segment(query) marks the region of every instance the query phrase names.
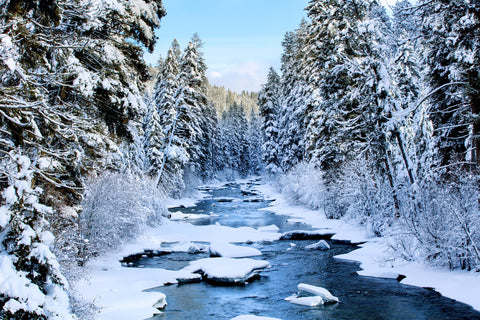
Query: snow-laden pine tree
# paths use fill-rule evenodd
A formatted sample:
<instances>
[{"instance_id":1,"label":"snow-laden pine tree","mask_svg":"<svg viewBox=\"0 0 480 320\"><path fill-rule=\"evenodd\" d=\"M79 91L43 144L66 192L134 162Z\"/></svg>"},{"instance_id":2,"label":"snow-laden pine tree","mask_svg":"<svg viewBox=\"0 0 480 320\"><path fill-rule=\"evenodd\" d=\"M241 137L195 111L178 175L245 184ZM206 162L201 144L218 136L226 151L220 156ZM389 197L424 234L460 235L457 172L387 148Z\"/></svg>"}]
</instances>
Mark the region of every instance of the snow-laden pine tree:
<instances>
[{"instance_id":1,"label":"snow-laden pine tree","mask_svg":"<svg viewBox=\"0 0 480 320\"><path fill-rule=\"evenodd\" d=\"M266 171L273 174L281 172L279 154L279 132L279 112L281 95L280 88L280 78L274 69L270 68L267 78L267 82L263 85L258 97L258 103L260 110L260 115L263 121L262 126L262 130L264 134L263 157Z\"/></svg>"},{"instance_id":2,"label":"snow-laden pine tree","mask_svg":"<svg viewBox=\"0 0 480 320\"><path fill-rule=\"evenodd\" d=\"M109 2L94 0L81 0L87 10L82 14L92 17L80 26L81 36L87 40L82 47L76 49L74 53L75 59L81 63L83 68L78 70L79 76L75 81L95 105L96 110L106 123L110 131L121 137L130 138L129 129L129 120L137 118L144 114L143 92L144 84L150 75L142 57L143 51L139 44L152 51L156 40L153 30L160 26L160 20L165 14L161 0L148 1L144 0L138 0L132 1L124 0Z\"/></svg>"},{"instance_id":3,"label":"snow-laden pine tree","mask_svg":"<svg viewBox=\"0 0 480 320\"><path fill-rule=\"evenodd\" d=\"M480 123L478 118L480 101L479 86L479 62L478 53L480 34L480 6L477 1L456 0L448 1L430 1L420 0L418 6L422 20L422 36L421 40L424 48L425 65L427 69L427 80L431 90L429 114L430 118L433 122L436 145L434 152L436 168L447 174L456 168L471 169L476 167L480 158L477 154L480 147L478 136L480 129Z\"/></svg>"},{"instance_id":4,"label":"snow-laden pine tree","mask_svg":"<svg viewBox=\"0 0 480 320\"><path fill-rule=\"evenodd\" d=\"M0 227L1 239L0 250L2 275L0 301L0 317L10 319L71 319L66 291L68 287L58 268L58 262L51 250L54 239L48 229L55 233L55 253L60 254L68 247L74 255L78 252L75 222L78 214L84 175L118 163L111 162L110 153L118 153L114 135L108 135L106 123L110 124L112 132L123 133L118 127L126 128L127 117L137 112L127 112L117 117L118 123L109 122L100 106L115 105L119 96L124 99L120 103L140 105L142 100L139 89L131 79L140 77L136 67L141 64L139 42L151 48L154 42L153 31L164 12L160 1L118 2L114 9L101 2L74 0L46 1L2 1L0 12L0 172L1 180ZM112 57L108 42L127 55L125 64L109 63ZM115 92L110 96L104 96L98 87ZM117 95L124 85L127 91ZM139 40L135 45L131 39ZM71 237L69 243L64 238ZM100 101L103 95L107 100Z\"/></svg>"},{"instance_id":5,"label":"snow-laden pine tree","mask_svg":"<svg viewBox=\"0 0 480 320\"><path fill-rule=\"evenodd\" d=\"M279 113L279 144L280 164L283 171L287 171L303 160L305 147L303 145L305 133L305 128L304 124L306 113L305 109L306 105L305 97L309 95L301 64L303 57L303 37L305 30L306 22L302 21L300 28L295 32L290 32L286 34L283 42L284 51L282 57L282 64L281 69L282 73L281 80L281 88L282 100Z\"/></svg>"},{"instance_id":6,"label":"snow-laden pine tree","mask_svg":"<svg viewBox=\"0 0 480 320\"><path fill-rule=\"evenodd\" d=\"M150 155L147 159L147 167L150 167L150 173L156 180L159 187L161 186L165 193L170 195L179 196L184 187L183 178L183 169L188 159L185 142L177 135L176 127L177 125L177 113L175 95L180 86L178 81L180 49L177 41L174 40L169 50L166 58L158 75L158 78L154 88L153 98L153 102L149 107L149 114L158 114L158 125L153 121L150 116L147 118L148 128L145 133L145 143L146 153ZM150 151L154 148L162 154L154 154ZM155 144L152 140L156 140Z\"/></svg>"},{"instance_id":7,"label":"snow-laden pine tree","mask_svg":"<svg viewBox=\"0 0 480 320\"><path fill-rule=\"evenodd\" d=\"M253 108L249 117L247 138L248 144L248 152L250 167L250 174L259 174L263 172L262 149L263 141L263 137L261 129L262 124L259 116L255 114Z\"/></svg>"},{"instance_id":8,"label":"snow-laden pine tree","mask_svg":"<svg viewBox=\"0 0 480 320\"><path fill-rule=\"evenodd\" d=\"M189 161L185 169L195 175L199 174L201 170L200 166L205 156L206 148L206 141L201 141L204 136L204 127L201 126L206 124L206 111L209 107L208 101L206 97L206 78L205 74L206 70L202 57L198 50L199 41L195 36L189 43L185 50L177 79L179 87L175 95L175 106L177 114L176 129L175 128L176 135L183 143L189 157Z\"/></svg>"}]
</instances>

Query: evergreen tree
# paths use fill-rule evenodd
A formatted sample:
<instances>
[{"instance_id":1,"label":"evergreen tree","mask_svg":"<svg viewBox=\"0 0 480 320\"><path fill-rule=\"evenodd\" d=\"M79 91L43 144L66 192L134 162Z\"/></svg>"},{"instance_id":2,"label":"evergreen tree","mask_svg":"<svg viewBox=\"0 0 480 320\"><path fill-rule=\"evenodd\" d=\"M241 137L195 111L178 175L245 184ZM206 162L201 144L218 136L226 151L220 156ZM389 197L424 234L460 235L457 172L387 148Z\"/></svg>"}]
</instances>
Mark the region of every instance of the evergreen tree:
<instances>
[{"instance_id":1,"label":"evergreen tree","mask_svg":"<svg viewBox=\"0 0 480 320\"><path fill-rule=\"evenodd\" d=\"M261 120L252 109L248 126L248 135L247 133L248 148L249 166L250 174L260 174L263 170L262 154L263 136L261 130Z\"/></svg>"},{"instance_id":2,"label":"evergreen tree","mask_svg":"<svg viewBox=\"0 0 480 320\"><path fill-rule=\"evenodd\" d=\"M188 170L197 175L200 173L201 164L205 156L206 150L205 144L201 143L204 136L204 128L201 126L208 123L206 116L208 107L208 101L206 97L206 77L205 75L206 67L203 63L203 59L197 50L198 40L194 37L190 42L185 50L178 77L178 81L180 86L175 95L176 103L177 120L176 127L177 136L184 141L185 148L189 157Z\"/></svg>"},{"instance_id":3,"label":"evergreen tree","mask_svg":"<svg viewBox=\"0 0 480 320\"><path fill-rule=\"evenodd\" d=\"M170 194L178 197L184 188L183 177L183 169L185 164L188 160L185 144L179 136L176 130L177 118L177 113L175 95L179 88L178 75L180 71L178 58L181 54L177 40L173 40L162 68L159 73L154 92L154 103L150 106L152 114L158 113L158 125L150 119L151 130L147 130L145 139L147 151L153 147L162 152L156 154L154 158L150 159L150 163L158 163L149 173L157 179L157 184L162 186L166 194ZM151 146L151 137L155 135L156 145Z\"/></svg>"},{"instance_id":4,"label":"evergreen tree","mask_svg":"<svg viewBox=\"0 0 480 320\"><path fill-rule=\"evenodd\" d=\"M448 174L454 166L468 169L475 167L480 158L476 155L480 145L478 137L480 126L478 119L480 101L479 86L479 59L476 51L479 45L479 27L480 5L475 1L456 0L452 1L422 1L418 3L422 20L422 43L425 49L424 55L429 85L432 91L430 95L430 117L433 122L436 141L435 158L437 167Z\"/></svg>"},{"instance_id":5,"label":"evergreen tree","mask_svg":"<svg viewBox=\"0 0 480 320\"><path fill-rule=\"evenodd\" d=\"M273 68L270 68L267 78L267 83L263 85L258 97L258 103L260 110L260 115L263 119L262 130L265 136L264 138L263 151L263 157L267 172L275 174L280 172L280 162L279 155L278 134L279 126L278 124L280 100L280 78Z\"/></svg>"}]
</instances>

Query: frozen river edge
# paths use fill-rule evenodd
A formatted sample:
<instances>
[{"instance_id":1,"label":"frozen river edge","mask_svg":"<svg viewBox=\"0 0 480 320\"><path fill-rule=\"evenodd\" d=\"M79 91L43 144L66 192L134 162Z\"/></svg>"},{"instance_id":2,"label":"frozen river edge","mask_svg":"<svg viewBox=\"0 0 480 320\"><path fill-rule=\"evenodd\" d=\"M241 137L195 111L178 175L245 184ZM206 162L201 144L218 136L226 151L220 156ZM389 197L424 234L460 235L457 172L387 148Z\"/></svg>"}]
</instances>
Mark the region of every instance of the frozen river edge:
<instances>
[{"instance_id":1,"label":"frozen river edge","mask_svg":"<svg viewBox=\"0 0 480 320\"><path fill-rule=\"evenodd\" d=\"M147 319L158 311L151 306L159 299L159 292L145 292L144 290L170 283L175 283L179 272L160 269L146 268L123 268L119 261L123 257L149 249L158 248L162 242L178 242L187 246L193 241L215 242L219 240L227 242L266 241L276 240L280 235L273 230L258 230L251 228L233 228L221 226L196 226L186 223L171 221L156 229L147 230L138 240L125 246L119 251L92 261L89 265L89 278L74 284L74 288L86 298L94 301L102 309L97 319ZM362 275L393 278L401 274L407 276L401 283L424 287L431 287L445 296L469 304L479 311L480 303L474 292L480 287L480 279L476 273L468 272L439 270L420 264L394 260L389 256L387 240L382 238L367 239L365 230L347 224L343 221L326 219L323 212L305 209L304 207L291 205L269 185L263 184L254 188L268 198L275 199L266 210L292 217L319 229L325 229L334 234L334 239L362 243L361 248L345 255L336 258L360 261L363 270L357 273ZM194 199L183 199L173 205L193 206L196 200L202 200L202 195Z\"/></svg>"}]
</instances>

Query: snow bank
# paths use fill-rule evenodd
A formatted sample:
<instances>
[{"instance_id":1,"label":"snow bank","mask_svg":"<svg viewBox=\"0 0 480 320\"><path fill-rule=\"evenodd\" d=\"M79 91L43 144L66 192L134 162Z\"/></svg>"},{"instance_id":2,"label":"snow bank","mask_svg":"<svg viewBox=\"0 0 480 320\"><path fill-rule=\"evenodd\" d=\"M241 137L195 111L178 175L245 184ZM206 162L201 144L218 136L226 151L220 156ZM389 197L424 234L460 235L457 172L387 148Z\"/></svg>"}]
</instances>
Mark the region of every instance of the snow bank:
<instances>
[{"instance_id":1,"label":"snow bank","mask_svg":"<svg viewBox=\"0 0 480 320\"><path fill-rule=\"evenodd\" d=\"M476 310L480 310L480 300L478 297L478 288L480 288L480 274L474 272L462 271L451 271L427 265L422 263L410 262L404 260L392 258L391 250L385 238L379 238L370 241L364 244L358 249L346 254L334 256L335 258L358 261L362 264L360 266L363 270L356 272L360 275L384 278L402 279L401 283L414 286L434 288L438 292L444 296L457 300L470 305Z\"/></svg>"},{"instance_id":2,"label":"snow bank","mask_svg":"<svg viewBox=\"0 0 480 320\"><path fill-rule=\"evenodd\" d=\"M323 210L310 210L300 206L292 205L270 185L259 185L254 188L268 197L278 199L271 203L265 210L272 211L277 214L288 215L299 219L315 228L327 228L330 232L335 233L331 240L348 240L353 243L361 244L361 248L344 255L335 256L338 258L359 261L363 270L357 273L364 276L395 278L406 276L401 282L405 284L421 287L431 287L444 296L451 298L470 305L476 310L480 310L480 300L477 293L480 286L480 273L464 271L450 271L429 266L425 264L393 259L390 247L386 238L368 238L366 230L340 219L336 220L327 219Z\"/></svg>"}]
</instances>

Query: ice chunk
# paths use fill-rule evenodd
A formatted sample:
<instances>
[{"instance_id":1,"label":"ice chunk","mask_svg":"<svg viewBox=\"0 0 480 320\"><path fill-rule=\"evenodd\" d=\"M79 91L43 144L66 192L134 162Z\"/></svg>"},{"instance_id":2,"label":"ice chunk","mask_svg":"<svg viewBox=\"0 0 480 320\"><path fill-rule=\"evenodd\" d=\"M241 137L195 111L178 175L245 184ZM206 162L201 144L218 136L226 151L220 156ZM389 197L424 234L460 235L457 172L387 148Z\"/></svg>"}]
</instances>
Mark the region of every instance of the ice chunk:
<instances>
[{"instance_id":1,"label":"ice chunk","mask_svg":"<svg viewBox=\"0 0 480 320\"><path fill-rule=\"evenodd\" d=\"M163 310L167 305L166 296L164 293L159 293L159 298L157 302L151 306L159 310Z\"/></svg>"},{"instance_id":2,"label":"ice chunk","mask_svg":"<svg viewBox=\"0 0 480 320\"><path fill-rule=\"evenodd\" d=\"M224 258L206 258L191 262L189 266L185 267L183 271L194 273L201 273L206 281L212 283L222 285L243 285L259 277L259 271L269 266L269 262L261 260L257 260L246 258L242 259Z\"/></svg>"},{"instance_id":3,"label":"ice chunk","mask_svg":"<svg viewBox=\"0 0 480 320\"><path fill-rule=\"evenodd\" d=\"M239 258L255 256L259 256L263 254L257 249L251 247L239 246L235 245L225 242L215 242L210 245L209 252L211 257L222 257Z\"/></svg>"},{"instance_id":4,"label":"ice chunk","mask_svg":"<svg viewBox=\"0 0 480 320\"><path fill-rule=\"evenodd\" d=\"M285 300L290 302L291 303L305 306L314 307L319 306L324 304L324 300L320 296L300 297L295 294L286 298L285 299Z\"/></svg>"},{"instance_id":5,"label":"ice chunk","mask_svg":"<svg viewBox=\"0 0 480 320\"><path fill-rule=\"evenodd\" d=\"M320 240L319 242L306 246L305 249L322 250L327 250L331 249L330 245L324 240Z\"/></svg>"},{"instance_id":6,"label":"ice chunk","mask_svg":"<svg viewBox=\"0 0 480 320\"><path fill-rule=\"evenodd\" d=\"M334 303L339 302L339 299L331 294L328 290L322 287L315 286L302 283L300 283L297 287L299 291L301 291L317 296L321 297L325 303Z\"/></svg>"}]
</instances>

